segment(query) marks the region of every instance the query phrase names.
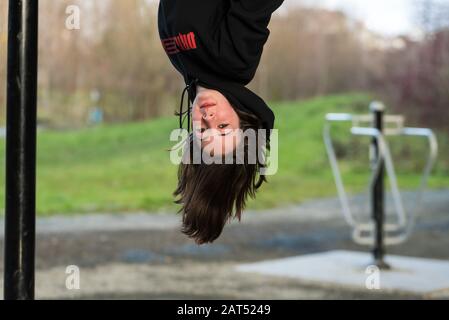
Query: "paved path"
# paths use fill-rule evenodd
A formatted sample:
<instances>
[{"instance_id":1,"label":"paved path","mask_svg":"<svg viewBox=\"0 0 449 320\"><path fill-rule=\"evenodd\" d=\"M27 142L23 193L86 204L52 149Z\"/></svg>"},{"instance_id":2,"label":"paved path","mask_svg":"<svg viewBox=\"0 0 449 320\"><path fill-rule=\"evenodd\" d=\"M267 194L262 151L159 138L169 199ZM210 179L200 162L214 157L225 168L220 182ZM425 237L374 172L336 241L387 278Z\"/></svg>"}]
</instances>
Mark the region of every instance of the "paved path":
<instances>
[{"instance_id":1,"label":"paved path","mask_svg":"<svg viewBox=\"0 0 449 320\"><path fill-rule=\"evenodd\" d=\"M198 247L179 232L179 216L172 214L153 215L142 213L119 215L111 214L42 218L38 222L37 261L37 298L67 298L180 299L212 298L216 299L342 299L449 298L449 292L441 292L425 297L395 292L356 291L337 287L321 287L294 280L236 273L233 269L237 264L341 249L364 251L369 249L354 244L350 237L350 231L341 216L338 199L324 199L306 202L301 205L259 212L246 212L242 222L227 226L219 240L212 245ZM406 244L387 249L393 254L449 260L449 190L439 190L426 194L423 210L412 237ZM70 265L78 265L81 273L81 290L71 291L65 288L66 268ZM410 192L406 198L408 204L416 196ZM0 251L0 274L3 267L3 257ZM356 202L361 204L363 197L356 197ZM3 241L0 233L0 246ZM2 285L0 279L0 298Z\"/></svg>"},{"instance_id":2,"label":"paved path","mask_svg":"<svg viewBox=\"0 0 449 320\"><path fill-rule=\"evenodd\" d=\"M99 231L110 231L157 230L168 230L178 228L180 223L180 217L174 213L167 213L153 214L142 212L135 213L115 214L103 213L99 214L63 216L56 216L39 218L37 222L37 232L43 234L68 233L81 233ZM332 219L342 217L341 213L340 204L337 198L328 198L330 199L311 200L299 205L261 211L246 211L241 222L249 224L263 224L275 221L315 221ZM426 211L425 213L421 212L421 216L425 217L426 214L435 214L449 212L449 190L439 190L427 192L424 197L422 206ZM358 208L367 198L359 196L353 198L354 208ZM407 192L404 199L411 204L416 195L412 192ZM0 238L4 238L4 220L0 219Z\"/></svg>"}]
</instances>

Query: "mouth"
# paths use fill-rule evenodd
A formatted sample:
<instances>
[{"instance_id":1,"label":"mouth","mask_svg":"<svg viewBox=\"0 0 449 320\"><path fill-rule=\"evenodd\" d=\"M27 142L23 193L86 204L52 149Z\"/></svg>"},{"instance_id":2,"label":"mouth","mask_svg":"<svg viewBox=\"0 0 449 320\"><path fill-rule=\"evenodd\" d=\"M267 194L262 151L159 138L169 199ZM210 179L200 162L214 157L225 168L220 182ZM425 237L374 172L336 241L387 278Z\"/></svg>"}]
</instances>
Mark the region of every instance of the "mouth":
<instances>
[{"instance_id":1,"label":"mouth","mask_svg":"<svg viewBox=\"0 0 449 320\"><path fill-rule=\"evenodd\" d=\"M211 99L200 99L198 104L199 104L200 109L214 107L212 106L216 106L217 102Z\"/></svg>"},{"instance_id":2,"label":"mouth","mask_svg":"<svg viewBox=\"0 0 449 320\"><path fill-rule=\"evenodd\" d=\"M200 109L206 109L217 105L216 104L215 102L206 102L201 104L200 105Z\"/></svg>"},{"instance_id":3,"label":"mouth","mask_svg":"<svg viewBox=\"0 0 449 320\"><path fill-rule=\"evenodd\" d=\"M211 104L213 103L209 104L205 104L200 107L200 109L205 109L215 106L215 104Z\"/></svg>"}]
</instances>

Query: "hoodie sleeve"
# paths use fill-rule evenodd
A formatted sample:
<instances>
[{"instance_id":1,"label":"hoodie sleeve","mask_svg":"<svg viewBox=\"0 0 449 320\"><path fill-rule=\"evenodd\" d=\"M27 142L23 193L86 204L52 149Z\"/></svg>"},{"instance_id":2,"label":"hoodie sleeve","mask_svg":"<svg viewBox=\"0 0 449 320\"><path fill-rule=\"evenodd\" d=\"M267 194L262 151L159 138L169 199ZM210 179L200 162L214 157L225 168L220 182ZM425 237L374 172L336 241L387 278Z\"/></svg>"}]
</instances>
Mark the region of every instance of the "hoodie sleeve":
<instances>
[{"instance_id":1,"label":"hoodie sleeve","mask_svg":"<svg viewBox=\"0 0 449 320\"><path fill-rule=\"evenodd\" d=\"M222 20L213 34L212 44L213 42L212 50L222 66L226 66L228 72L234 73L235 78L240 78L243 82L248 83L253 79L261 59L264 46L268 39L270 32L268 28L272 15L282 4L284 0L230 0L228 8Z\"/></svg>"}]
</instances>

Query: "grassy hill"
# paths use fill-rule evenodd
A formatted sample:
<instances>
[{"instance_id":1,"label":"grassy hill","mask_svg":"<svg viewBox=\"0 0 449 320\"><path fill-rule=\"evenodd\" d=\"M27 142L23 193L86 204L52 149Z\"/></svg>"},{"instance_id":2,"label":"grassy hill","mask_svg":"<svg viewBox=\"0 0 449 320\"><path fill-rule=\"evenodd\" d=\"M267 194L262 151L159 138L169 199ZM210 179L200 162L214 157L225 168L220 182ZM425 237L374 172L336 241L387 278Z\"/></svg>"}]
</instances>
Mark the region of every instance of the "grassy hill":
<instances>
[{"instance_id":1,"label":"grassy hill","mask_svg":"<svg viewBox=\"0 0 449 320\"><path fill-rule=\"evenodd\" d=\"M97 127L73 132L40 132L38 136L38 183L37 206L40 215L60 213L107 212L145 210L156 212L160 210L175 210L172 193L176 185L177 168L169 162L168 149L172 146L168 140L170 131L176 127L178 121L173 117L138 123ZM328 112L366 112L370 97L363 94L349 94L324 97L298 102L271 103L276 114L280 140L279 155L279 171L277 175L269 178L269 183L262 188L256 201L250 201L249 208L265 208L299 202L310 198L335 195L335 188L322 141L323 117ZM351 191L359 191L365 189L367 178L367 149L364 140L349 138L344 127L337 131L338 152L348 160L341 165ZM423 163L410 156L414 154L423 155L423 144L413 143L408 148L399 143L398 154L401 158L402 171L401 186L412 189L417 183L417 169ZM431 180L431 187L449 187L448 163L440 163L437 172ZM4 168L4 141L0 141L0 165ZM4 200L4 188L3 183L0 187L0 197ZM4 182L4 173L2 169L0 179ZM342 147L349 142L349 148Z\"/></svg>"}]
</instances>

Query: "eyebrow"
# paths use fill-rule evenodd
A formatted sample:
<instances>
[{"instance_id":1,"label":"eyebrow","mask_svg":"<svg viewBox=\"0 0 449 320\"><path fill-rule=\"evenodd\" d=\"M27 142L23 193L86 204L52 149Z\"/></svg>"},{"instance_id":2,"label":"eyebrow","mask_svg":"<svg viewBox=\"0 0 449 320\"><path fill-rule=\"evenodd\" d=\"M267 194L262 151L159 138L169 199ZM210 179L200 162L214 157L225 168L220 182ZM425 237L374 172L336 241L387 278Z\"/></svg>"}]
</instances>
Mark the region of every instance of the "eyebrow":
<instances>
[{"instance_id":1,"label":"eyebrow","mask_svg":"<svg viewBox=\"0 0 449 320\"><path fill-rule=\"evenodd\" d=\"M232 132L232 130L227 133L218 135L222 137L230 135ZM205 139L203 138L199 139L202 141Z\"/></svg>"}]
</instances>

